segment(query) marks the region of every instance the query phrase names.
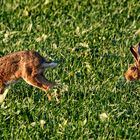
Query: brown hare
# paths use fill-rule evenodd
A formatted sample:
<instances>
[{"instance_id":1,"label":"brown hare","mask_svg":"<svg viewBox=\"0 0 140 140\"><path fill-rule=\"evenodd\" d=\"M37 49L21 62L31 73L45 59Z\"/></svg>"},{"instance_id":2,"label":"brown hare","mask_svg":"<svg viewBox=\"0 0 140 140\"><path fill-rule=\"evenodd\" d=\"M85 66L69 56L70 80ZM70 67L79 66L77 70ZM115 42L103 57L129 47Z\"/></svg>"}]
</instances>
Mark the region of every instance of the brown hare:
<instances>
[{"instance_id":1,"label":"brown hare","mask_svg":"<svg viewBox=\"0 0 140 140\"><path fill-rule=\"evenodd\" d=\"M49 62L37 52L33 51L18 51L20 52L15 52L0 58L0 102L3 102L4 98L5 98L4 91L7 93L6 87L10 84L21 78L27 82L29 84L38 88L42 89L43 91L47 91L47 90L55 85L55 83L48 81L43 74L45 68L53 67L57 66L57 63L53 62Z\"/></svg>"},{"instance_id":2,"label":"brown hare","mask_svg":"<svg viewBox=\"0 0 140 140\"><path fill-rule=\"evenodd\" d=\"M140 79L140 43L139 43L133 47L130 48L130 50L133 55L135 59L135 63L131 64L126 73L125 72L125 77L127 81L131 81Z\"/></svg>"}]
</instances>

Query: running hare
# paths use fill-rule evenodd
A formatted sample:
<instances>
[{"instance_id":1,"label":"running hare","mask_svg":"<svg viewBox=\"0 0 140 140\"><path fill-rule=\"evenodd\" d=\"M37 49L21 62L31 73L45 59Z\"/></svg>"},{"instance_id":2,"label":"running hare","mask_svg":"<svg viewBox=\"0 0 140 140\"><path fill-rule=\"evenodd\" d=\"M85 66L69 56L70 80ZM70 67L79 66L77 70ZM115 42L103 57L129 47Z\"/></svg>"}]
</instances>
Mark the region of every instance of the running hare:
<instances>
[{"instance_id":1,"label":"running hare","mask_svg":"<svg viewBox=\"0 0 140 140\"><path fill-rule=\"evenodd\" d=\"M131 64L126 73L125 74L125 78L129 81L137 80L140 79L140 43L139 43L133 47L130 48L130 50L133 55L135 59L135 63Z\"/></svg>"},{"instance_id":2,"label":"running hare","mask_svg":"<svg viewBox=\"0 0 140 140\"><path fill-rule=\"evenodd\" d=\"M53 62L49 62L37 52L33 51L20 51L18 52L12 53L10 54L0 58L0 99L1 97L0 101L1 103L4 99L4 92L7 86L17 80L21 78L31 85L39 88L43 90L43 91L47 91L47 90L55 85L54 83L49 81L44 77L43 73L45 69L46 68L53 67L57 66L57 63Z\"/></svg>"}]
</instances>

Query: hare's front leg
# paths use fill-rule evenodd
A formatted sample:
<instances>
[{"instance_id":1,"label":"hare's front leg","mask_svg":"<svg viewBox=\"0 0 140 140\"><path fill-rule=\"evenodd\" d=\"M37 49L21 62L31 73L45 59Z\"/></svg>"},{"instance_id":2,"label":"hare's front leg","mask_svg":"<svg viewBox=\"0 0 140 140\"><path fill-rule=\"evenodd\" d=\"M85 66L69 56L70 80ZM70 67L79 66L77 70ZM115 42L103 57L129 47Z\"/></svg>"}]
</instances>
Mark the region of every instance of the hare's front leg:
<instances>
[{"instance_id":1,"label":"hare's front leg","mask_svg":"<svg viewBox=\"0 0 140 140\"><path fill-rule=\"evenodd\" d=\"M1 86L3 87L0 87L0 104L3 103L4 100L9 90L9 88L8 86L5 90L5 86Z\"/></svg>"}]
</instances>

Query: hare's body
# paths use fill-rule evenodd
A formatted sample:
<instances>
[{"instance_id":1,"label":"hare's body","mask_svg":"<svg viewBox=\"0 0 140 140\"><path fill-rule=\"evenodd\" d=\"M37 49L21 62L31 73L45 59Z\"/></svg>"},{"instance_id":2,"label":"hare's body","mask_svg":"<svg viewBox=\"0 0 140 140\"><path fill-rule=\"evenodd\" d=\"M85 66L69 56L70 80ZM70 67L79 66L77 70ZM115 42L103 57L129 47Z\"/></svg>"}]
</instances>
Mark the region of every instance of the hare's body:
<instances>
[{"instance_id":1,"label":"hare's body","mask_svg":"<svg viewBox=\"0 0 140 140\"><path fill-rule=\"evenodd\" d=\"M54 84L46 79L43 74L45 68L50 67L54 67L58 64L57 63L53 63L47 62L45 58L41 56L38 52L32 51L19 51L21 52L16 52L5 56L0 58L0 94L3 94L5 87L11 83L12 82L17 80L21 78L24 79L27 83L31 85L39 88L45 91L50 87L52 87Z\"/></svg>"},{"instance_id":2,"label":"hare's body","mask_svg":"<svg viewBox=\"0 0 140 140\"><path fill-rule=\"evenodd\" d=\"M140 43L139 43L133 47L130 48L131 51L135 59L135 62L132 64L130 66L126 72L125 74L125 78L129 81L137 80L140 79Z\"/></svg>"},{"instance_id":3,"label":"hare's body","mask_svg":"<svg viewBox=\"0 0 140 140\"><path fill-rule=\"evenodd\" d=\"M16 80L20 78L27 79L25 78L29 75L32 75L39 74L39 73L41 66L42 63L45 62L44 58L41 57L37 52L29 51L22 51L20 52L16 52L12 54L10 54L1 58L0 59L0 79L1 83L5 85L11 81Z\"/></svg>"}]
</instances>

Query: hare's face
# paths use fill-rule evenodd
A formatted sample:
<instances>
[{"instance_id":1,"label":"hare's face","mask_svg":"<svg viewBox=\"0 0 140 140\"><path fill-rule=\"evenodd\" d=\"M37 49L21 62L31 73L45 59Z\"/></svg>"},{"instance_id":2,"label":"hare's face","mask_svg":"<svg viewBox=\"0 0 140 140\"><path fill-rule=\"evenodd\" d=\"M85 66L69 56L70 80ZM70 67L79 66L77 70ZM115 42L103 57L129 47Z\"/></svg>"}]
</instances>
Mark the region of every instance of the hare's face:
<instances>
[{"instance_id":1,"label":"hare's face","mask_svg":"<svg viewBox=\"0 0 140 140\"><path fill-rule=\"evenodd\" d=\"M135 63L131 65L130 66L125 74L125 78L129 81L136 80L140 79L140 43L135 46L130 48L130 50L133 55L135 59Z\"/></svg>"},{"instance_id":2,"label":"hare's face","mask_svg":"<svg viewBox=\"0 0 140 140\"><path fill-rule=\"evenodd\" d=\"M134 63L135 64L133 64L130 66L125 74L125 77L127 81L131 81L140 79L140 70L138 66Z\"/></svg>"}]
</instances>

